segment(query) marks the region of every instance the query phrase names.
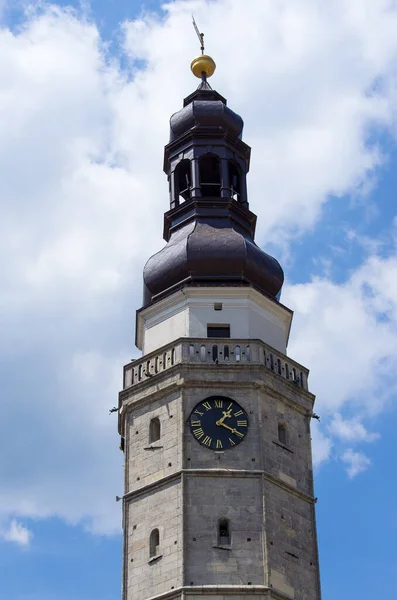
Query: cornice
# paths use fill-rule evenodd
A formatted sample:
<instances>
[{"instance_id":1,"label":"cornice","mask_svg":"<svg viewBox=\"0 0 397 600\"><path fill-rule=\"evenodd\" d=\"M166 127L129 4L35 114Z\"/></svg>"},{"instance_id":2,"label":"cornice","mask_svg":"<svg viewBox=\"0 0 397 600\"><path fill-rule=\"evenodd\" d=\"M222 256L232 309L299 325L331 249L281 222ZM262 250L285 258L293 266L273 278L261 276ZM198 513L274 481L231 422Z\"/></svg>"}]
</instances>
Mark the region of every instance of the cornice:
<instances>
[{"instance_id":1,"label":"cornice","mask_svg":"<svg viewBox=\"0 0 397 600\"><path fill-rule=\"evenodd\" d=\"M276 600L292 600L294 599L290 596L280 592L274 588L263 585L240 585L226 585L182 586L155 596L150 597L148 600L171 600L175 598L182 598L186 596L199 595L211 596L216 595L238 596L253 595Z\"/></svg>"},{"instance_id":2,"label":"cornice","mask_svg":"<svg viewBox=\"0 0 397 600\"><path fill-rule=\"evenodd\" d=\"M159 489L166 486L170 483L181 481L184 476L187 477L192 476L196 477L237 478L259 478L263 477L264 479L310 504L315 504L317 500L312 496L302 491L271 474L263 470L231 469L233 468L217 469L205 469L180 469L169 475L162 477L155 481L126 493L123 497L123 501L128 502L156 489Z\"/></svg>"},{"instance_id":3,"label":"cornice","mask_svg":"<svg viewBox=\"0 0 397 600\"><path fill-rule=\"evenodd\" d=\"M152 377L119 392L119 409L120 415L133 408L144 406L173 391L188 388L200 388L215 389L221 386L232 390L236 390L236 381L211 381L200 379L185 379L185 373L181 373L177 382L173 377L179 371L192 372L212 369L216 373L223 372L238 372L258 370L261 372L265 370L266 376L277 383L281 381L293 391L299 390L299 395L304 397L310 404L312 409L315 401L315 396L301 387L297 388L292 381L282 378L264 365L258 363L252 364L246 363L234 364L179 363ZM277 400L281 400L291 408L306 416L310 416L311 411L298 402L276 390L264 380L257 380L253 381L238 381L238 389L262 388L271 396ZM125 405L122 402L132 396L137 396L143 394L132 402ZM168 379L172 379L169 383L158 387ZM144 392L148 387L149 391Z\"/></svg>"},{"instance_id":4,"label":"cornice","mask_svg":"<svg viewBox=\"0 0 397 600\"><path fill-rule=\"evenodd\" d=\"M208 596L238 596L253 595L276 600L294 600L291 596L284 594L272 587L261 585L245 585L240 584L236 585L224 585L182 586L161 594L150 597L148 600L171 600L175 598L182 598L186 596L195 596L199 595Z\"/></svg>"}]
</instances>

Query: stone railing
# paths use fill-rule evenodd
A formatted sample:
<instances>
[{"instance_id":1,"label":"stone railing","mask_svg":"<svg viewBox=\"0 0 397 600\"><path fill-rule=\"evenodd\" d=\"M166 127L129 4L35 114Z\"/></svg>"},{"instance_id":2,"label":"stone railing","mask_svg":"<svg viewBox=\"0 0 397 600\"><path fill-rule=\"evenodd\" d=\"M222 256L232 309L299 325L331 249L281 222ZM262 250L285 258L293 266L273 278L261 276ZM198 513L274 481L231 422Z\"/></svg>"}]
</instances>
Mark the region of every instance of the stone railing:
<instances>
[{"instance_id":1,"label":"stone railing","mask_svg":"<svg viewBox=\"0 0 397 600\"><path fill-rule=\"evenodd\" d=\"M263 365L276 374L307 390L308 370L266 344L258 340L207 339L195 339L189 338L178 340L172 344L165 346L159 351L147 355L143 358L134 360L124 367L124 389L131 387L160 373L178 364L242 364Z\"/></svg>"}]
</instances>

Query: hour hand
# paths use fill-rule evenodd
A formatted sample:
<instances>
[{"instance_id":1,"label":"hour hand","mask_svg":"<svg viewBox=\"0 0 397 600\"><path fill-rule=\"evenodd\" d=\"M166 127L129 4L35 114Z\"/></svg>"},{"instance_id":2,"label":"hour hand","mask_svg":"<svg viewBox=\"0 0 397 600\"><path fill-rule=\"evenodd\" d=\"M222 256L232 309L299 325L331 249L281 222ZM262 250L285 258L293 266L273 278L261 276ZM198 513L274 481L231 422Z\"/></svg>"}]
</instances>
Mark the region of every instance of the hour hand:
<instances>
[{"instance_id":1,"label":"hour hand","mask_svg":"<svg viewBox=\"0 0 397 600\"><path fill-rule=\"evenodd\" d=\"M217 421L216 420L216 425L220 426L221 425L222 425L224 420L227 418L231 418L231 410L227 411L222 411L223 413L223 417Z\"/></svg>"}]
</instances>

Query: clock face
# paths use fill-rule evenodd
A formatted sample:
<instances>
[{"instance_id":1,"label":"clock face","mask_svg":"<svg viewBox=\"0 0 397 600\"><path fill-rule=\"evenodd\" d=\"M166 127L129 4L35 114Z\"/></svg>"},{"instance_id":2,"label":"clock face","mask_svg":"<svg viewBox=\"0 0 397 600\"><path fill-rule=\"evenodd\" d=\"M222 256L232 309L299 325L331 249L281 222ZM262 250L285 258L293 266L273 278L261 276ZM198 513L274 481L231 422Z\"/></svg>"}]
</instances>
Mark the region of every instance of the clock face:
<instances>
[{"instance_id":1,"label":"clock face","mask_svg":"<svg viewBox=\"0 0 397 600\"><path fill-rule=\"evenodd\" d=\"M245 410L238 404L229 398L220 396L212 396L202 401L196 405L191 414L189 419L192 433L199 443L213 450L225 450L237 445L243 440L248 430L248 416Z\"/></svg>"}]
</instances>

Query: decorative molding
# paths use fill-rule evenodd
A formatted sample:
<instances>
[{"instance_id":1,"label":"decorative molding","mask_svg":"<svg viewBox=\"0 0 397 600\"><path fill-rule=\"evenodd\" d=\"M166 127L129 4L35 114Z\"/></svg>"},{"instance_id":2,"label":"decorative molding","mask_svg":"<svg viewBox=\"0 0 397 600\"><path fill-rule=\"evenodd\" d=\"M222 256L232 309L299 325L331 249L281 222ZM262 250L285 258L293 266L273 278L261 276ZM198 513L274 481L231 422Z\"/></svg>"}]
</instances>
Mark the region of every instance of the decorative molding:
<instances>
[{"instance_id":1,"label":"decorative molding","mask_svg":"<svg viewBox=\"0 0 397 600\"><path fill-rule=\"evenodd\" d=\"M158 480L126 493L122 499L127 502L156 489L164 487L173 482L182 480L184 476L206 477L245 478L263 478L290 493L311 504L316 504L316 499L312 496L299 490L295 487L289 484L275 476L263 470L250 470L226 469L181 469L169 475L163 477Z\"/></svg>"},{"instance_id":2,"label":"decorative molding","mask_svg":"<svg viewBox=\"0 0 397 600\"><path fill-rule=\"evenodd\" d=\"M271 587L264 585L240 585L224 585L182 586L148 598L148 600L172 600L175 598L182 598L186 596L199 595L207 596L222 595L232 596L253 595L275 600L294 600L291 596L285 594Z\"/></svg>"}]
</instances>

